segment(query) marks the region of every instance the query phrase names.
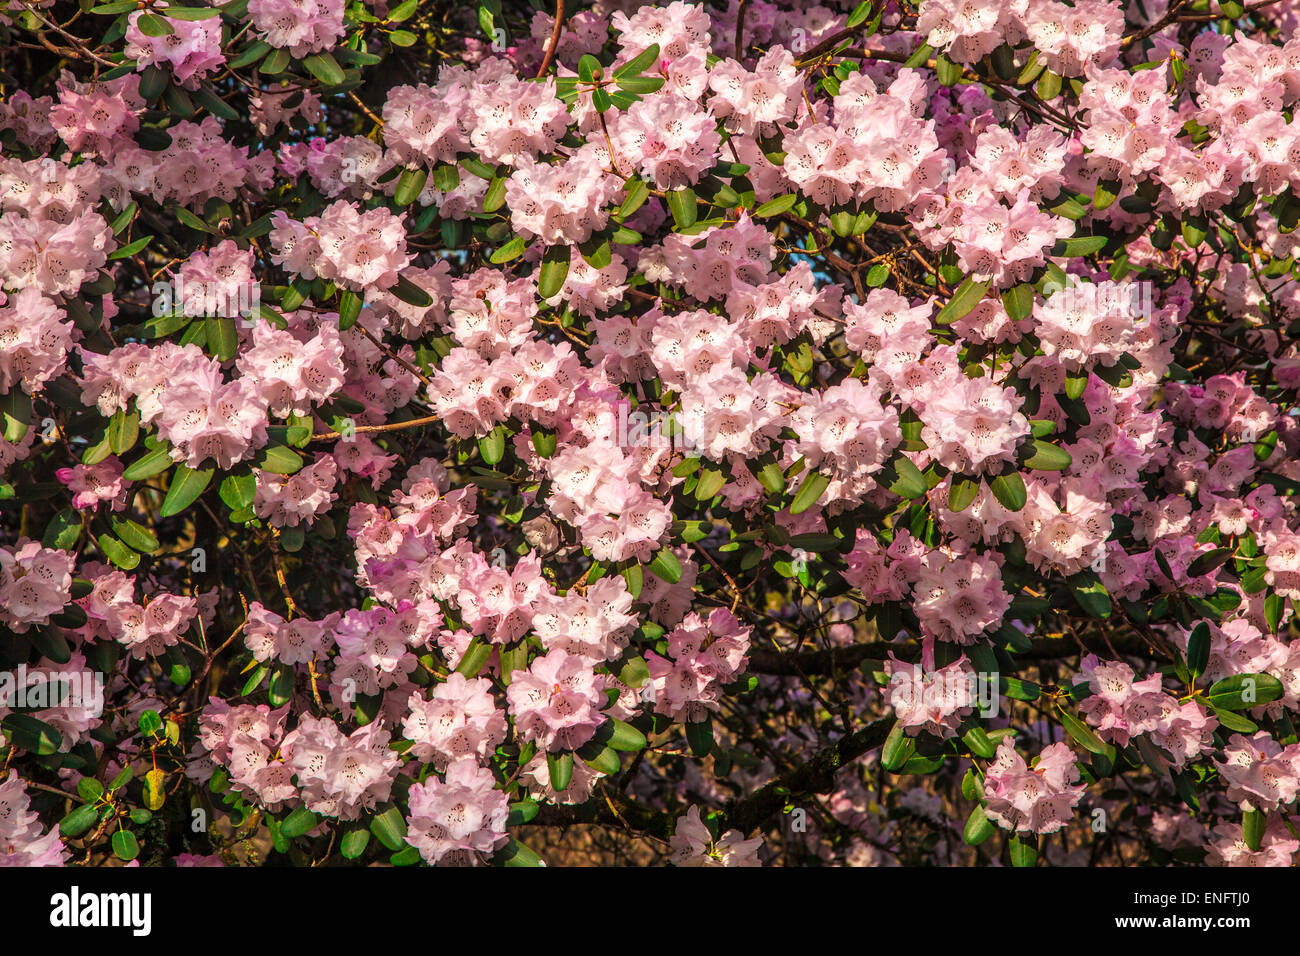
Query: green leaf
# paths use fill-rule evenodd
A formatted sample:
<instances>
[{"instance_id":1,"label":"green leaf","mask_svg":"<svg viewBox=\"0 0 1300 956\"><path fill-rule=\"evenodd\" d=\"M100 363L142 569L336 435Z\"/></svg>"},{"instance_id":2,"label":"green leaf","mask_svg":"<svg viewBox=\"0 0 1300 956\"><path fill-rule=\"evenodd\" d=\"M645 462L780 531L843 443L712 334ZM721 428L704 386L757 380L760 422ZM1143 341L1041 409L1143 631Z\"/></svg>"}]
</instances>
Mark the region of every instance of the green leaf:
<instances>
[{"instance_id":1,"label":"green leaf","mask_svg":"<svg viewBox=\"0 0 1300 956\"><path fill-rule=\"evenodd\" d=\"M136 27L145 35L151 37L160 37L174 33L174 28L164 18L152 13L144 13L136 20Z\"/></svg>"},{"instance_id":2,"label":"green leaf","mask_svg":"<svg viewBox=\"0 0 1300 956\"><path fill-rule=\"evenodd\" d=\"M1282 594L1270 593L1265 599L1265 616L1269 631L1274 634L1278 633L1285 608L1285 598Z\"/></svg>"},{"instance_id":3,"label":"green leaf","mask_svg":"<svg viewBox=\"0 0 1300 956\"><path fill-rule=\"evenodd\" d=\"M470 643L455 671L462 674L468 678L475 677L486 664L493 651L493 646L480 638L476 637Z\"/></svg>"},{"instance_id":4,"label":"green leaf","mask_svg":"<svg viewBox=\"0 0 1300 956\"><path fill-rule=\"evenodd\" d=\"M910 68L915 68L923 66L934 53L934 48L927 43L922 43L909 57L905 62L904 66Z\"/></svg>"},{"instance_id":5,"label":"green leaf","mask_svg":"<svg viewBox=\"0 0 1300 956\"><path fill-rule=\"evenodd\" d=\"M685 229L695 224L698 215L697 198L693 190L689 188L683 188L668 192L666 197L669 210L678 229Z\"/></svg>"},{"instance_id":6,"label":"green leaf","mask_svg":"<svg viewBox=\"0 0 1300 956\"><path fill-rule=\"evenodd\" d=\"M877 480L892 493L900 497L910 499L924 497L928 489L928 485L924 476L912 461L902 454L898 454L888 462L881 472Z\"/></svg>"},{"instance_id":7,"label":"green leaf","mask_svg":"<svg viewBox=\"0 0 1300 956\"><path fill-rule=\"evenodd\" d=\"M408 206L418 198L423 190L428 178L427 170L421 167L414 169L408 168L403 170L399 178L394 195L394 201L397 206L402 207ZM456 167L445 166L454 173ZM451 190L440 190L448 193Z\"/></svg>"},{"instance_id":8,"label":"green leaf","mask_svg":"<svg viewBox=\"0 0 1300 956\"><path fill-rule=\"evenodd\" d=\"M1008 842L1012 867L1023 868L1035 866L1038 854L1035 837L1032 843L1018 836L1011 836Z\"/></svg>"},{"instance_id":9,"label":"green leaf","mask_svg":"<svg viewBox=\"0 0 1300 956\"><path fill-rule=\"evenodd\" d=\"M483 208L485 212L495 212L504 205L506 193L506 180L501 177L495 177L491 181L484 195Z\"/></svg>"},{"instance_id":10,"label":"green leaf","mask_svg":"<svg viewBox=\"0 0 1300 956\"><path fill-rule=\"evenodd\" d=\"M504 867L539 867L543 865L539 856L527 846L512 837L508 841L504 848L499 853L497 859L501 861Z\"/></svg>"},{"instance_id":11,"label":"green leaf","mask_svg":"<svg viewBox=\"0 0 1300 956\"><path fill-rule=\"evenodd\" d=\"M621 771L621 761L616 750L606 746L592 758L583 758L587 764L599 772L607 776L613 776Z\"/></svg>"},{"instance_id":12,"label":"green leaf","mask_svg":"<svg viewBox=\"0 0 1300 956\"><path fill-rule=\"evenodd\" d=\"M1256 808L1243 813L1242 828L1243 839L1251 851L1259 851L1262 843L1267 820L1267 815Z\"/></svg>"},{"instance_id":13,"label":"green leaf","mask_svg":"<svg viewBox=\"0 0 1300 956\"><path fill-rule=\"evenodd\" d=\"M156 811L162 808L166 801L165 781L166 775L164 771L155 768L146 773L142 796L146 808L151 811Z\"/></svg>"},{"instance_id":14,"label":"green leaf","mask_svg":"<svg viewBox=\"0 0 1300 956\"><path fill-rule=\"evenodd\" d=\"M236 58L227 65L234 71L250 65L264 58L273 49L265 41L257 40L252 43Z\"/></svg>"},{"instance_id":15,"label":"green leaf","mask_svg":"<svg viewBox=\"0 0 1300 956\"><path fill-rule=\"evenodd\" d=\"M573 772L573 755L569 752L558 753L548 752L546 756L550 784L551 788L557 792L565 791L571 783Z\"/></svg>"},{"instance_id":16,"label":"green leaf","mask_svg":"<svg viewBox=\"0 0 1300 956\"><path fill-rule=\"evenodd\" d=\"M1108 754L1111 748L1103 741L1084 723L1073 716L1063 709L1058 709L1058 716L1063 726L1069 735L1087 750L1096 754Z\"/></svg>"},{"instance_id":17,"label":"green leaf","mask_svg":"<svg viewBox=\"0 0 1300 956\"><path fill-rule=\"evenodd\" d=\"M112 564L124 570L133 570L140 563L140 555L113 536L108 534L102 534L96 539L100 549Z\"/></svg>"},{"instance_id":18,"label":"green leaf","mask_svg":"<svg viewBox=\"0 0 1300 956\"><path fill-rule=\"evenodd\" d=\"M1058 240L1051 250L1051 255L1055 257L1065 257L1070 258L1087 256L1100 250L1108 243L1108 238L1104 236L1085 236Z\"/></svg>"},{"instance_id":19,"label":"green leaf","mask_svg":"<svg viewBox=\"0 0 1300 956\"><path fill-rule=\"evenodd\" d=\"M526 240L521 236L516 235L493 252L488 261L493 264L503 264L521 256L527 248Z\"/></svg>"},{"instance_id":20,"label":"green leaf","mask_svg":"<svg viewBox=\"0 0 1300 956\"><path fill-rule=\"evenodd\" d=\"M641 565L633 561L623 569L622 573L627 585L628 591L634 601L638 598L643 588L643 573Z\"/></svg>"},{"instance_id":21,"label":"green leaf","mask_svg":"<svg viewBox=\"0 0 1300 956\"><path fill-rule=\"evenodd\" d=\"M1215 548L1210 551L1199 554L1191 563L1188 568L1188 577L1198 577L1212 572L1219 568L1232 554L1232 550L1227 548Z\"/></svg>"},{"instance_id":22,"label":"green leaf","mask_svg":"<svg viewBox=\"0 0 1300 956\"><path fill-rule=\"evenodd\" d=\"M569 246L549 247L543 257L539 274L538 287L540 298L548 299L560 294L569 271L571 250Z\"/></svg>"},{"instance_id":23,"label":"green leaf","mask_svg":"<svg viewBox=\"0 0 1300 956\"><path fill-rule=\"evenodd\" d=\"M894 772L901 768L911 756L915 748L915 740L907 736L902 723L896 722L887 737L883 745L881 757L881 765L886 771Z\"/></svg>"},{"instance_id":24,"label":"green leaf","mask_svg":"<svg viewBox=\"0 0 1300 956\"><path fill-rule=\"evenodd\" d=\"M32 411L31 398L16 385L11 391L0 397L0 420L3 424L3 440L11 444L16 444L24 438L30 426Z\"/></svg>"},{"instance_id":25,"label":"green leaf","mask_svg":"<svg viewBox=\"0 0 1300 956\"><path fill-rule=\"evenodd\" d=\"M1069 584L1071 594L1083 610L1091 616L1102 619L1108 618L1112 610L1112 602L1105 587L1092 571L1084 571L1071 580Z\"/></svg>"},{"instance_id":26,"label":"green leaf","mask_svg":"<svg viewBox=\"0 0 1300 956\"><path fill-rule=\"evenodd\" d=\"M290 700L294 686L294 671L291 665L280 664L274 669L268 689L268 700L273 708L282 706ZM283 531L292 530L287 528Z\"/></svg>"},{"instance_id":27,"label":"green leaf","mask_svg":"<svg viewBox=\"0 0 1300 956\"><path fill-rule=\"evenodd\" d=\"M336 86L342 84L345 78L344 71L330 53L326 51L309 55L302 60L302 64L309 72L326 86Z\"/></svg>"},{"instance_id":28,"label":"green leaf","mask_svg":"<svg viewBox=\"0 0 1300 956\"><path fill-rule=\"evenodd\" d=\"M444 163L435 167L433 174L435 188L444 194L449 193L458 187L460 183L459 171L455 165Z\"/></svg>"},{"instance_id":29,"label":"green leaf","mask_svg":"<svg viewBox=\"0 0 1300 956\"><path fill-rule=\"evenodd\" d=\"M819 499L829 485L831 479L827 476L815 471L810 471L804 478L799 487L789 508L789 514L794 515L802 513L812 507Z\"/></svg>"},{"instance_id":30,"label":"green leaf","mask_svg":"<svg viewBox=\"0 0 1300 956\"><path fill-rule=\"evenodd\" d=\"M792 193L776 197L758 206L752 214L752 218L759 219L780 215L792 209L798 200L797 194Z\"/></svg>"},{"instance_id":31,"label":"green leaf","mask_svg":"<svg viewBox=\"0 0 1300 956\"><path fill-rule=\"evenodd\" d=\"M1277 700L1283 696L1284 688L1278 679L1268 674L1236 674L1225 678L1215 683L1208 691L1205 698L1206 702L1217 710L1237 711L1247 709Z\"/></svg>"},{"instance_id":32,"label":"green leaf","mask_svg":"<svg viewBox=\"0 0 1300 956\"><path fill-rule=\"evenodd\" d=\"M125 411L119 410L113 413L113 418L108 420L108 445L115 455L124 455L135 446L135 441L140 435L140 416L132 412L128 416Z\"/></svg>"},{"instance_id":33,"label":"green leaf","mask_svg":"<svg viewBox=\"0 0 1300 956\"><path fill-rule=\"evenodd\" d=\"M222 362L226 362L234 357L238 348L238 337L234 319L229 317L207 316L205 320L208 350Z\"/></svg>"},{"instance_id":34,"label":"green leaf","mask_svg":"<svg viewBox=\"0 0 1300 956\"><path fill-rule=\"evenodd\" d=\"M1032 443L1034 453L1024 462L1024 466L1032 470L1055 471L1061 471L1069 467L1072 462L1072 457L1068 451L1054 444L1035 438Z\"/></svg>"},{"instance_id":35,"label":"green leaf","mask_svg":"<svg viewBox=\"0 0 1300 956\"><path fill-rule=\"evenodd\" d=\"M1100 179L1097 184L1094 195L1093 206L1098 211L1106 209L1115 202L1119 194L1121 186L1119 179Z\"/></svg>"},{"instance_id":36,"label":"green leaf","mask_svg":"<svg viewBox=\"0 0 1300 956\"><path fill-rule=\"evenodd\" d=\"M135 859L139 854L139 845L136 837L131 831L123 829L114 833L111 839L111 846L114 853L119 859L128 862Z\"/></svg>"},{"instance_id":37,"label":"green leaf","mask_svg":"<svg viewBox=\"0 0 1300 956\"><path fill-rule=\"evenodd\" d=\"M291 811L281 822L280 831L285 838L291 840L304 835L316 828L319 823L318 816L304 806L300 806Z\"/></svg>"},{"instance_id":38,"label":"green leaf","mask_svg":"<svg viewBox=\"0 0 1300 956\"><path fill-rule=\"evenodd\" d=\"M62 836L66 838L75 838L86 832L97 821L99 810L93 803L87 803L76 808L64 817L59 824L59 829Z\"/></svg>"},{"instance_id":39,"label":"green leaf","mask_svg":"<svg viewBox=\"0 0 1300 956\"><path fill-rule=\"evenodd\" d=\"M635 57L615 70L613 76L617 80L638 76L655 64L659 56L660 50L658 44L652 44Z\"/></svg>"},{"instance_id":40,"label":"green leaf","mask_svg":"<svg viewBox=\"0 0 1300 956\"><path fill-rule=\"evenodd\" d=\"M1235 712L1224 709L1211 708L1223 729L1230 731L1246 734L1254 734L1260 729L1255 722Z\"/></svg>"},{"instance_id":41,"label":"green leaf","mask_svg":"<svg viewBox=\"0 0 1300 956\"><path fill-rule=\"evenodd\" d=\"M996 753L996 746L982 727L976 725L964 734L962 739L973 754L984 759L992 759Z\"/></svg>"},{"instance_id":42,"label":"green leaf","mask_svg":"<svg viewBox=\"0 0 1300 956\"><path fill-rule=\"evenodd\" d=\"M46 756L59 752L62 744L62 736L55 728L29 715L20 713L11 713L0 721L0 729L13 745L20 749L39 756Z\"/></svg>"},{"instance_id":43,"label":"green leaf","mask_svg":"<svg viewBox=\"0 0 1300 956\"><path fill-rule=\"evenodd\" d=\"M1021 283L1001 293L1001 299L1005 309L1012 320L1017 322L1026 319L1032 314L1035 296L1035 291L1032 283Z\"/></svg>"},{"instance_id":44,"label":"green leaf","mask_svg":"<svg viewBox=\"0 0 1300 956\"><path fill-rule=\"evenodd\" d=\"M694 495L698 501L710 501L719 493L728 480L726 474L718 467L711 464L703 467L696 485Z\"/></svg>"},{"instance_id":45,"label":"green leaf","mask_svg":"<svg viewBox=\"0 0 1300 956\"><path fill-rule=\"evenodd\" d=\"M999 677L1000 691L1009 698L1026 702L1033 702L1041 696L1041 687L1034 682L1012 677Z\"/></svg>"},{"instance_id":46,"label":"green leaf","mask_svg":"<svg viewBox=\"0 0 1300 956\"><path fill-rule=\"evenodd\" d=\"M506 432L504 426L498 425L490 432L478 440L479 453L485 463L489 465L494 465L500 462L504 456L506 441Z\"/></svg>"},{"instance_id":47,"label":"green leaf","mask_svg":"<svg viewBox=\"0 0 1300 956\"><path fill-rule=\"evenodd\" d=\"M1088 381L1088 373L1086 369L1077 371L1067 371L1065 381L1065 395L1069 400L1079 400L1086 390Z\"/></svg>"},{"instance_id":48,"label":"green leaf","mask_svg":"<svg viewBox=\"0 0 1300 956\"><path fill-rule=\"evenodd\" d=\"M291 475L302 469L304 463L302 457L292 449L284 445L269 445L260 452L255 464L258 468L271 473L281 475Z\"/></svg>"},{"instance_id":49,"label":"green leaf","mask_svg":"<svg viewBox=\"0 0 1300 956\"><path fill-rule=\"evenodd\" d=\"M699 722L687 722L685 726L686 736L692 754L698 757L703 757L711 753L714 747L714 736L711 719Z\"/></svg>"},{"instance_id":50,"label":"green leaf","mask_svg":"<svg viewBox=\"0 0 1300 956\"><path fill-rule=\"evenodd\" d=\"M938 53L936 57L936 73L938 81L942 86L952 86L957 84L961 77L963 70L961 66L953 62L944 53Z\"/></svg>"},{"instance_id":51,"label":"green leaf","mask_svg":"<svg viewBox=\"0 0 1300 956\"><path fill-rule=\"evenodd\" d=\"M610 719L613 726L612 733L607 745L617 751L632 752L639 751L645 748L648 742L644 734L634 726L617 719Z\"/></svg>"},{"instance_id":52,"label":"green leaf","mask_svg":"<svg viewBox=\"0 0 1300 956\"><path fill-rule=\"evenodd\" d=\"M110 516L110 525L115 535L124 543L136 551L147 554L156 551L160 546L157 537L140 524L132 520L115 516Z\"/></svg>"},{"instance_id":53,"label":"green leaf","mask_svg":"<svg viewBox=\"0 0 1300 956\"><path fill-rule=\"evenodd\" d=\"M1193 681L1203 673L1208 665L1211 646L1211 637L1208 623L1202 620L1192 630L1188 638L1187 653L1187 665Z\"/></svg>"},{"instance_id":54,"label":"green leaf","mask_svg":"<svg viewBox=\"0 0 1300 956\"><path fill-rule=\"evenodd\" d=\"M80 536L82 525L80 512L71 508L66 508L56 514L46 527L41 542L43 547L64 550L72 550Z\"/></svg>"},{"instance_id":55,"label":"green leaf","mask_svg":"<svg viewBox=\"0 0 1300 956\"><path fill-rule=\"evenodd\" d=\"M670 584L675 584L681 579L682 569L677 557L669 547L663 547L649 564L649 570L658 577Z\"/></svg>"},{"instance_id":56,"label":"green leaf","mask_svg":"<svg viewBox=\"0 0 1300 956\"><path fill-rule=\"evenodd\" d=\"M593 55L589 53L582 55L578 63L577 70L579 79L586 83L590 83L594 81L599 73L601 75L601 65L598 59Z\"/></svg>"},{"instance_id":57,"label":"green leaf","mask_svg":"<svg viewBox=\"0 0 1300 956\"><path fill-rule=\"evenodd\" d=\"M405 839L407 832L407 824L400 811L395 807L390 807L380 813L375 815L370 824L370 830L385 848L391 851L400 851L405 845Z\"/></svg>"},{"instance_id":58,"label":"green leaf","mask_svg":"<svg viewBox=\"0 0 1300 956\"><path fill-rule=\"evenodd\" d=\"M948 497L948 508L955 513L959 513L965 510L977 497L980 489L980 481L964 475L952 474Z\"/></svg>"},{"instance_id":59,"label":"green leaf","mask_svg":"<svg viewBox=\"0 0 1300 956\"><path fill-rule=\"evenodd\" d=\"M139 238L125 245L121 246L108 255L108 260L117 260L131 257L143 250L154 237L150 234Z\"/></svg>"},{"instance_id":60,"label":"green leaf","mask_svg":"<svg viewBox=\"0 0 1300 956\"><path fill-rule=\"evenodd\" d=\"M990 490L997 499L1007 510L1015 512L1021 510L1027 502L1027 491L1022 477L1018 471L1011 471L992 478L988 482Z\"/></svg>"},{"instance_id":61,"label":"green leaf","mask_svg":"<svg viewBox=\"0 0 1300 956\"><path fill-rule=\"evenodd\" d=\"M618 82L619 89L627 93L641 96L656 92L664 85L665 81L663 77L629 77Z\"/></svg>"},{"instance_id":62,"label":"green leaf","mask_svg":"<svg viewBox=\"0 0 1300 956\"><path fill-rule=\"evenodd\" d=\"M977 846L986 841L994 832L994 826L988 818L982 805L976 805L969 816L963 831L963 841L969 845Z\"/></svg>"},{"instance_id":63,"label":"green leaf","mask_svg":"<svg viewBox=\"0 0 1300 956\"><path fill-rule=\"evenodd\" d=\"M340 853L346 859L357 859L363 854L369 843L371 834L369 830L358 827L347 831L343 836L340 842Z\"/></svg>"},{"instance_id":64,"label":"green leaf","mask_svg":"<svg viewBox=\"0 0 1300 956\"><path fill-rule=\"evenodd\" d=\"M185 465L177 465L172 477L171 483L159 513L161 517L170 517L183 511L201 495L210 483L215 469L211 467L196 469L192 469Z\"/></svg>"},{"instance_id":65,"label":"green leaf","mask_svg":"<svg viewBox=\"0 0 1300 956\"><path fill-rule=\"evenodd\" d=\"M989 287L991 280L978 281L969 275L963 280L947 303L941 308L934 321L941 325L951 324L969 314L983 298Z\"/></svg>"},{"instance_id":66,"label":"green leaf","mask_svg":"<svg viewBox=\"0 0 1300 956\"><path fill-rule=\"evenodd\" d=\"M629 180L625 186L625 198L618 212L618 219L625 219L629 217L646 202L649 195L649 187L644 181L638 178L634 178Z\"/></svg>"}]
</instances>

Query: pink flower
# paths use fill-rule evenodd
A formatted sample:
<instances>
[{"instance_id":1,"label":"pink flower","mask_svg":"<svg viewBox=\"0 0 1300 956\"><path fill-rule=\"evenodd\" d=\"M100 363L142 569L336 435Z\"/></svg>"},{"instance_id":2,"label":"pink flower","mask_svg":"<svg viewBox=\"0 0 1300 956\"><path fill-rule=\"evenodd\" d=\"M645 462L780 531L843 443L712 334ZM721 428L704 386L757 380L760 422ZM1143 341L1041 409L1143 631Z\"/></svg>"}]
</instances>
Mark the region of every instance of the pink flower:
<instances>
[{"instance_id":1,"label":"pink flower","mask_svg":"<svg viewBox=\"0 0 1300 956\"><path fill-rule=\"evenodd\" d=\"M494 788L495 781L491 772L477 764L474 759L467 757L453 761L448 767L443 781L434 775L410 788L407 841L417 848L425 862L473 865L482 861L483 856L500 848L507 841L506 821L509 814L508 799L504 793Z\"/></svg>"},{"instance_id":2,"label":"pink flower","mask_svg":"<svg viewBox=\"0 0 1300 956\"><path fill-rule=\"evenodd\" d=\"M605 695L597 688L590 661L557 648L533 660L527 671L515 671L507 691L510 713L514 718L517 731L526 739L534 742L547 751L572 751L586 743L606 719L599 709L606 704Z\"/></svg>"},{"instance_id":3,"label":"pink flower","mask_svg":"<svg viewBox=\"0 0 1300 956\"><path fill-rule=\"evenodd\" d=\"M763 843L762 835L746 840L739 831L729 830L715 841L707 825L701 820L698 806L692 805L684 815L679 817L670 845L673 851L672 861L675 866L701 867L708 866L737 867L753 867L762 866L756 853Z\"/></svg>"},{"instance_id":4,"label":"pink flower","mask_svg":"<svg viewBox=\"0 0 1300 956\"><path fill-rule=\"evenodd\" d=\"M990 763L984 781L987 816L1002 827L1010 831L1042 834L1056 832L1068 821L1084 792L1085 786L1073 784L1079 777L1072 751L1063 743L1052 744L1042 751L1034 768L1029 768L1017 752L1010 738L1003 738L994 760Z\"/></svg>"}]
</instances>

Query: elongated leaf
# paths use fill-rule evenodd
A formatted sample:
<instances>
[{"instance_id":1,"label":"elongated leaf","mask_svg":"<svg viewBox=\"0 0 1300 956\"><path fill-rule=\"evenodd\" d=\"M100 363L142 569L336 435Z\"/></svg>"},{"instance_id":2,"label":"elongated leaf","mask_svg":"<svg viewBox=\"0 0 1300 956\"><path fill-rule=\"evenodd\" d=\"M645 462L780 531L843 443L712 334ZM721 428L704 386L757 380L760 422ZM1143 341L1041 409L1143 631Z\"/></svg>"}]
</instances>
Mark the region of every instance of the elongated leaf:
<instances>
[{"instance_id":1,"label":"elongated leaf","mask_svg":"<svg viewBox=\"0 0 1300 956\"><path fill-rule=\"evenodd\" d=\"M900 454L894 457L881 472L878 479L890 492L901 497L910 499L923 497L928 489L925 477L911 460Z\"/></svg>"},{"instance_id":2,"label":"elongated leaf","mask_svg":"<svg viewBox=\"0 0 1300 956\"><path fill-rule=\"evenodd\" d=\"M1106 236L1084 236L1058 240L1051 252L1052 256L1069 258L1087 256L1099 251L1107 244L1108 240Z\"/></svg>"},{"instance_id":3,"label":"elongated leaf","mask_svg":"<svg viewBox=\"0 0 1300 956\"><path fill-rule=\"evenodd\" d=\"M404 169L399 178L394 195L394 203L400 207L408 206L417 199L423 190L428 177L427 171L423 167L414 169ZM454 172L454 167L450 167Z\"/></svg>"},{"instance_id":4,"label":"elongated leaf","mask_svg":"<svg viewBox=\"0 0 1300 956\"><path fill-rule=\"evenodd\" d=\"M345 76L344 71L329 52L322 52L306 56L302 62L304 67L315 77L327 86L336 86L344 82Z\"/></svg>"},{"instance_id":5,"label":"elongated leaf","mask_svg":"<svg viewBox=\"0 0 1300 956\"><path fill-rule=\"evenodd\" d=\"M818 472L813 471L808 473L801 483L789 508L789 513L796 516L812 507L820 498L830 483L830 478Z\"/></svg>"},{"instance_id":6,"label":"elongated leaf","mask_svg":"<svg viewBox=\"0 0 1300 956\"><path fill-rule=\"evenodd\" d=\"M1090 752L1097 754L1107 754L1111 748L1103 741L1085 724L1063 709L1058 709L1058 716L1067 733L1077 742Z\"/></svg>"},{"instance_id":7,"label":"elongated leaf","mask_svg":"<svg viewBox=\"0 0 1300 956\"><path fill-rule=\"evenodd\" d=\"M407 832L407 824L401 812L395 807L389 807L371 820L370 830L384 847L392 851L401 850L405 845L405 839Z\"/></svg>"},{"instance_id":8,"label":"elongated leaf","mask_svg":"<svg viewBox=\"0 0 1300 956\"><path fill-rule=\"evenodd\" d=\"M951 324L969 314L983 298L990 284L990 280L977 281L974 277L968 276L957 288L948 302L941 308L934 321L941 325Z\"/></svg>"},{"instance_id":9,"label":"elongated leaf","mask_svg":"<svg viewBox=\"0 0 1300 956\"><path fill-rule=\"evenodd\" d=\"M638 76L656 64L660 51L659 44L652 44L639 54L615 70L613 75L616 80L620 80L630 77Z\"/></svg>"},{"instance_id":10,"label":"elongated leaf","mask_svg":"<svg viewBox=\"0 0 1300 956\"><path fill-rule=\"evenodd\" d=\"M45 756L58 752L62 744L61 734L53 727L29 715L20 713L11 713L0 722L0 728L11 742L20 749L36 755Z\"/></svg>"},{"instance_id":11,"label":"elongated leaf","mask_svg":"<svg viewBox=\"0 0 1300 956\"><path fill-rule=\"evenodd\" d=\"M667 192L667 202L675 224L680 229L685 229L695 224L698 214L696 194L689 187Z\"/></svg>"},{"instance_id":12,"label":"elongated leaf","mask_svg":"<svg viewBox=\"0 0 1300 956\"><path fill-rule=\"evenodd\" d=\"M1018 471L1013 471L991 478L988 483L990 489L999 502L1009 511L1020 511L1027 502L1027 491L1022 477Z\"/></svg>"},{"instance_id":13,"label":"elongated leaf","mask_svg":"<svg viewBox=\"0 0 1300 956\"><path fill-rule=\"evenodd\" d=\"M635 727L617 719L612 719L613 730L607 745L615 750L635 752L644 749L648 742L644 734Z\"/></svg>"},{"instance_id":14,"label":"elongated leaf","mask_svg":"<svg viewBox=\"0 0 1300 956\"><path fill-rule=\"evenodd\" d=\"M657 576L670 584L675 584L681 579L682 569L677 557L669 547L663 547L649 564L649 570Z\"/></svg>"},{"instance_id":15,"label":"elongated leaf","mask_svg":"<svg viewBox=\"0 0 1300 956\"><path fill-rule=\"evenodd\" d=\"M192 469L184 465L177 465L167 494L159 513L163 517L170 517L183 511L199 497L211 482L214 472L212 467Z\"/></svg>"},{"instance_id":16,"label":"elongated leaf","mask_svg":"<svg viewBox=\"0 0 1300 956\"><path fill-rule=\"evenodd\" d=\"M126 544L135 550L144 553L151 553L159 549L159 541L149 530L133 520L112 516L109 521L114 534Z\"/></svg>"},{"instance_id":17,"label":"elongated leaf","mask_svg":"<svg viewBox=\"0 0 1300 956\"><path fill-rule=\"evenodd\" d=\"M982 805L976 805L969 816L963 831L963 841L969 845L977 846L986 841L994 832L994 826L988 818Z\"/></svg>"},{"instance_id":18,"label":"elongated leaf","mask_svg":"<svg viewBox=\"0 0 1300 956\"><path fill-rule=\"evenodd\" d=\"M1192 630L1188 638L1187 653L1187 665L1193 680L1204 672L1208 665L1211 646L1211 637L1208 622L1201 621Z\"/></svg>"},{"instance_id":19,"label":"elongated leaf","mask_svg":"<svg viewBox=\"0 0 1300 956\"><path fill-rule=\"evenodd\" d=\"M548 248L543 258L538 279L538 294L545 300L560 294L569 271L571 252L570 246Z\"/></svg>"},{"instance_id":20,"label":"elongated leaf","mask_svg":"<svg viewBox=\"0 0 1300 956\"><path fill-rule=\"evenodd\" d=\"M1225 678L1215 683L1206 694L1206 702L1217 710L1237 711L1247 709L1280 699L1284 691L1283 684L1276 678L1267 674L1237 674Z\"/></svg>"},{"instance_id":21,"label":"elongated leaf","mask_svg":"<svg viewBox=\"0 0 1300 956\"><path fill-rule=\"evenodd\" d=\"M571 783L573 772L573 754L568 752L560 753L548 752L546 756L550 785L553 790L561 792L567 789Z\"/></svg>"},{"instance_id":22,"label":"elongated leaf","mask_svg":"<svg viewBox=\"0 0 1300 956\"><path fill-rule=\"evenodd\" d=\"M1033 454L1024 462L1024 466L1032 470L1061 471L1069 467L1072 462L1072 457L1068 451L1054 444L1038 439L1033 439Z\"/></svg>"},{"instance_id":23,"label":"elongated leaf","mask_svg":"<svg viewBox=\"0 0 1300 956\"><path fill-rule=\"evenodd\" d=\"M967 476L954 474L951 479L948 497L948 508L955 513L959 513L966 509L977 497L980 489L980 482Z\"/></svg>"},{"instance_id":24,"label":"elongated leaf","mask_svg":"<svg viewBox=\"0 0 1300 956\"><path fill-rule=\"evenodd\" d=\"M304 835L314 829L320 823L317 815L305 807L300 806L291 811L280 824L280 832L287 839L293 839Z\"/></svg>"},{"instance_id":25,"label":"elongated leaf","mask_svg":"<svg viewBox=\"0 0 1300 956\"><path fill-rule=\"evenodd\" d=\"M774 198L758 206L752 214L752 218L759 219L780 215L792 209L798 200L798 195L791 193Z\"/></svg>"}]
</instances>

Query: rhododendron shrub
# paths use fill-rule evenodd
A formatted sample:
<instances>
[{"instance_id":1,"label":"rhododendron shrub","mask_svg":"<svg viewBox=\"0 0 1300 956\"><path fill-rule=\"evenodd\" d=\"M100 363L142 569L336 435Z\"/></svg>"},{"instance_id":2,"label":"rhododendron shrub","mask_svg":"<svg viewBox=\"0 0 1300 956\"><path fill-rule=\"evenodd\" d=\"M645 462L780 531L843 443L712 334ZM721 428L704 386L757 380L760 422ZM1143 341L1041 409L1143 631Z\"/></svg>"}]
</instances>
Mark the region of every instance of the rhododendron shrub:
<instances>
[{"instance_id":1,"label":"rhododendron shrub","mask_svg":"<svg viewBox=\"0 0 1300 956\"><path fill-rule=\"evenodd\" d=\"M1300 850L1300 513L1300 239L1300 35L1297 3L882 0L439 4L409 0L236 0L222 5L44 0L0 12L0 863L524 865L549 862L759 864L1290 865Z\"/></svg>"}]
</instances>

